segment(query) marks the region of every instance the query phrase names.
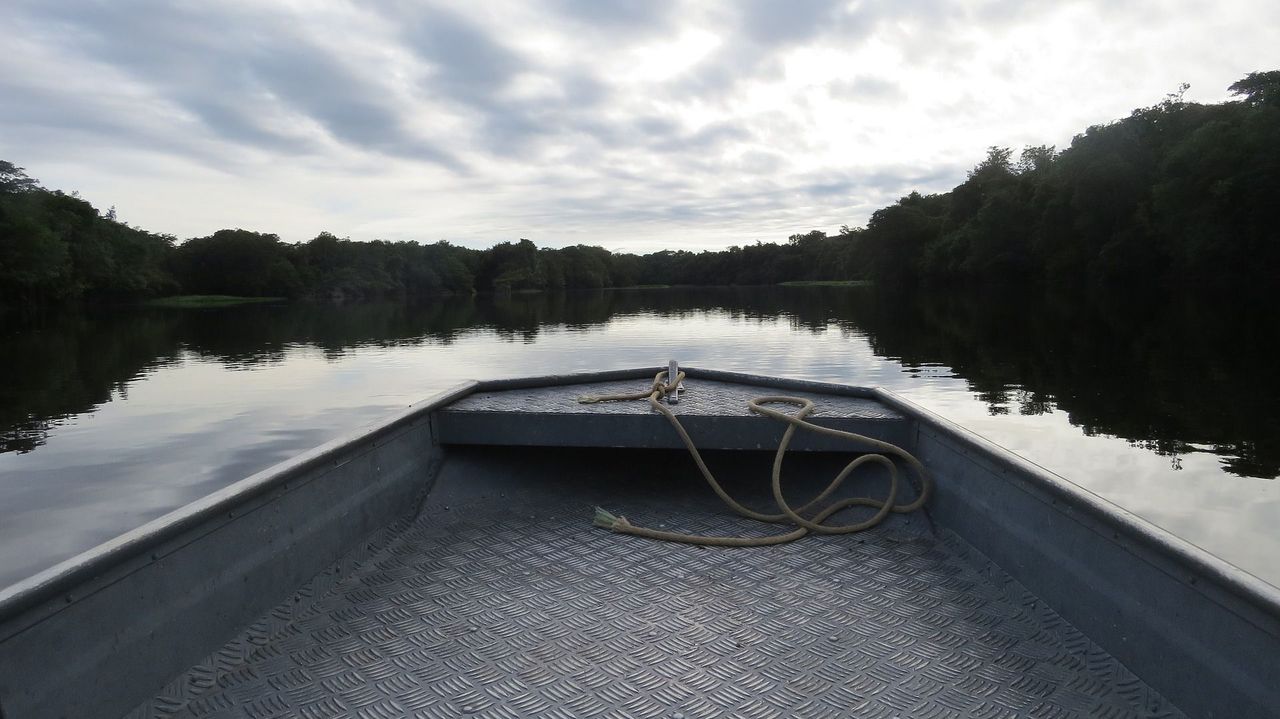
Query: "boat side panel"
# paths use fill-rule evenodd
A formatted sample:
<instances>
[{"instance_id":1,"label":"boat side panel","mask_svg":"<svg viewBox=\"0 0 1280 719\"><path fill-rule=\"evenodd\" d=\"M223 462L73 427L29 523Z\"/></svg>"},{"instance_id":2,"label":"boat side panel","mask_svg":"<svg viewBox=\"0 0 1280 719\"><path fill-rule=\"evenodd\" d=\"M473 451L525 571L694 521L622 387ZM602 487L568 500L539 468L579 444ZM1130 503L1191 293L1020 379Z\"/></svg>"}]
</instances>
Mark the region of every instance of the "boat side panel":
<instances>
[{"instance_id":1,"label":"boat side panel","mask_svg":"<svg viewBox=\"0 0 1280 719\"><path fill-rule=\"evenodd\" d=\"M312 462L273 480L274 488L159 544L68 592L7 619L0 628L0 705L7 716L116 716L126 712L174 676L200 660L273 605L327 567L377 529L411 512L428 481L435 453L429 415L424 411L418 419L334 453L321 465Z\"/></svg>"},{"instance_id":2,"label":"boat side panel","mask_svg":"<svg viewBox=\"0 0 1280 719\"><path fill-rule=\"evenodd\" d=\"M1205 576L1167 554L1129 539L1120 523L1108 523L1068 497L1045 491L1045 482L1016 464L930 422L919 423L915 453L939 480L929 509L939 524L955 531L1191 716L1266 716L1280 705L1280 683L1275 682L1275 659L1280 656L1280 619L1215 587Z\"/></svg>"},{"instance_id":3,"label":"boat side panel","mask_svg":"<svg viewBox=\"0 0 1280 719\"><path fill-rule=\"evenodd\" d=\"M467 412L446 410L439 413L439 441L443 444L480 444L518 446L619 447L665 449L681 449L685 446L667 419L653 411L648 414L566 414L547 412L508 413L504 412ZM782 423L753 416L738 417L684 416L680 420L700 449L749 450L771 450L777 447L786 427ZM904 419L869 419L813 418L815 424L853 432L900 445L909 440L909 423ZM790 446L794 451L869 451L873 449L844 439L802 431L797 433Z\"/></svg>"}]
</instances>

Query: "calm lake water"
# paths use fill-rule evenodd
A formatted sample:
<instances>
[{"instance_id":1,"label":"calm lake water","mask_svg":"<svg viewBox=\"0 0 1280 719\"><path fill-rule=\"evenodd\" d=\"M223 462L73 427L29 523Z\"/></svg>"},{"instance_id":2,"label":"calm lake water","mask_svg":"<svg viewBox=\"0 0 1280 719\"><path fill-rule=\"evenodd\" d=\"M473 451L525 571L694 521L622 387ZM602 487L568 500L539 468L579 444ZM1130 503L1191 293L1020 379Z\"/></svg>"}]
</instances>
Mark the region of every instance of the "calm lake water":
<instances>
[{"instance_id":1,"label":"calm lake water","mask_svg":"<svg viewBox=\"0 0 1280 719\"><path fill-rule=\"evenodd\" d=\"M215 309L89 309L0 327L0 586L7 585L274 463L371 422L461 380L656 365L673 357L689 365L888 387L1273 583L1280 584L1280 377L1280 323L1273 311L1182 302L1141 303L1112 299L1067 302L1028 296L925 294L906 299L857 288L746 288L715 290L646 290L442 301L430 304L260 305Z\"/></svg>"}]
</instances>

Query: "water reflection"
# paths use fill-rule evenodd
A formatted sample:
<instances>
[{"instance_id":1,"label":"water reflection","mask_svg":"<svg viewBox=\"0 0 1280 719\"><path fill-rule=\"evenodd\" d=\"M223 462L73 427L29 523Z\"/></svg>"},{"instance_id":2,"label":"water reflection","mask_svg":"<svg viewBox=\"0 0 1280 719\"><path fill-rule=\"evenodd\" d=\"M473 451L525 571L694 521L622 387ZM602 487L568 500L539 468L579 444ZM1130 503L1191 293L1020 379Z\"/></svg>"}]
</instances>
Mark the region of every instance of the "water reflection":
<instances>
[{"instance_id":1,"label":"water reflection","mask_svg":"<svg viewBox=\"0 0 1280 719\"><path fill-rule=\"evenodd\" d=\"M1171 457L1196 451L1209 451L1223 458L1223 469L1235 475L1270 478L1280 474L1280 421L1271 404L1280 394L1280 378L1267 369L1280 353L1280 324L1274 311L1239 312L1239 308L1186 300L1159 304L1130 297L1097 297L1085 303L1040 296L967 296L858 303L866 312L854 312L854 321L866 328L877 353L899 360L906 366L941 362L966 380L991 413L1043 414L1058 407L1087 435L1104 434L1125 438L1134 444Z\"/></svg>"},{"instance_id":2,"label":"water reflection","mask_svg":"<svg viewBox=\"0 0 1280 719\"><path fill-rule=\"evenodd\" d=\"M962 379L991 414L1039 415L1061 410L1085 435L1109 434L1168 457L1174 469L1181 454L1208 451L1221 457L1224 470L1235 475L1271 478L1280 474L1280 417L1269 405L1280 393L1280 379L1269 368L1280 349L1277 318L1191 302L1153 304L1128 298L1096 298L1084 303L1037 295L920 294L907 297L844 288L728 288L715 290L626 291L454 299L429 304L265 305L200 310L138 309L61 314L27 327L9 327L0 346L0 452L30 452L41 445L52 428L127 393L131 382L189 352L235 371L286 362L292 349L311 347L335 363L353 348L449 345L467 334L490 332L500 341L534 344L549 327L588 332L626 316L654 316L674 327L689 317L714 311L735 323L782 319L796 332L821 333L833 330L866 338L876 355L899 362L908 373L942 365Z\"/></svg>"}]
</instances>

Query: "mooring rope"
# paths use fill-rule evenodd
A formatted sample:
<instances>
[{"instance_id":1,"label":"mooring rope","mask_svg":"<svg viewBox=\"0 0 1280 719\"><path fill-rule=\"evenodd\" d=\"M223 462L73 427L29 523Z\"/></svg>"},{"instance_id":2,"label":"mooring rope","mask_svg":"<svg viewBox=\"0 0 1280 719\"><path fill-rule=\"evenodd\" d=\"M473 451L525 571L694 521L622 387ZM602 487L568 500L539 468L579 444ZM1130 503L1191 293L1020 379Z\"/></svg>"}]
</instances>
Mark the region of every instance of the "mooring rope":
<instances>
[{"instance_id":1,"label":"mooring rope","mask_svg":"<svg viewBox=\"0 0 1280 719\"><path fill-rule=\"evenodd\" d=\"M591 403L647 399L651 407L666 416L677 432L710 487L729 507L742 516L762 522L794 524L796 528L783 534L760 537L730 537L697 535L659 530L632 525L627 519L597 508L593 524L616 532L666 541L713 546L761 546L781 544L797 540L812 532L822 534L845 534L865 530L878 525L891 513L907 513L920 508L928 499L932 484L922 464L907 451L890 443L855 433L821 426L805 420L817 408L813 402L805 398L786 396L763 396L750 399L747 406L751 412L786 423L787 427L777 449L772 469L772 491L780 513L764 514L743 506L726 492L708 468L690 436L674 413L660 401L678 388L686 373L682 371L670 382L665 369L656 374L649 390L634 393L580 397L578 402ZM875 449L879 452L863 454L851 460L816 497L798 508L791 508L782 493L781 472L783 459L796 430L801 428L820 434L847 439ZM883 500L870 497L852 497L836 501L808 516L804 516L833 494L853 471L868 463L882 464L890 471L889 495ZM916 499L906 504L895 504L900 472L890 456L902 458L920 479ZM878 511L870 518L847 525L824 524L831 515L851 506L871 507ZM783 404L800 407L791 415L764 405Z\"/></svg>"}]
</instances>

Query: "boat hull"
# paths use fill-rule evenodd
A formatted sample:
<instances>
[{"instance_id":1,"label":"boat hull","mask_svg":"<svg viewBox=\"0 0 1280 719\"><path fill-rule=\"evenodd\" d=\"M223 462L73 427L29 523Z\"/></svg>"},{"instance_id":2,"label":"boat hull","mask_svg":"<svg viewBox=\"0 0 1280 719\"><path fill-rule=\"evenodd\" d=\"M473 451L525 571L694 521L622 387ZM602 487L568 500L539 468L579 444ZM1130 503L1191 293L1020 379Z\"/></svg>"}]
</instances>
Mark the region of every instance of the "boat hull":
<instances>
[{"instance_id":1,"label":"boat hull","mask_svg":"<svg viewBox=\"0 0 1280 719\"><path fill-rule=\"evenodd\" d=\"M671 522L723 522L727 512L714 504L699 504L708 494L659 415L622 410L579 416L575 398L596 384L635 381L643 388L656 368L586 375L466 384L411 408L386 422L244 480L0 594L0 709L5 717L112 716L135 710L163 714L221 706L212 697L239 697L239 708L281 694L219 691L260 660L306 654L306 647L276 644L275 634L305 635L290 610L354 593L381 602L355 585L403 555L409 557L393 579L450 588L432 567L467 553L438 532L459 515L440 508L451 496L480 492L476 512L513 511L547 501L560 508L545 542L518 537L543 525L507 524L508 550L480 545L472 550L492 564L524 545L598 556L624 577L632 558L668 556L671 572L705 556L704 575L726 561L748 575L783 567L769 557L839 555L842 563L816 575L796 559L793 576L807 587L843 576L859 583L858 547L892 535L939 555L933 574L958 568L988 579L975 592L1007 592L996 615L1020 606L1031 627L1062 629L1066 657L1075 641L1133 675L1143 697L1175 706L1189 716L1271 716L1280 701L1274 670L1280 660L1280 593L1270 586L999 447L886 391L689 369L688 394L679 406L696 426L695 441L719 448L720 466L757 466L761 481L767 474L769 439L783 430L766 419L697 413L698 383L755 386L763 394L808 392L836 404L854 399L876 405L877 417L815 417L833 425L845 420L915 452L936 480L925 515L904 515L865 537L813 537L785 548L735 550L675 547L590 528L590 481L643 505L652 491L641 478L656 475L672 482ZM564 402L565 423L550 430L531 412L476 410L465 418L468 396L540 389ZM538 462L564 466L583 508L580 525L572 524L564 490L514 500L536 478ZM852 607L938 588L905 576L870 596L849 587L832 599L856 617ZM381 672L397 666L394 649L343 644L337 629L317 635L337 642L312 648L340 656L383 658ZM791 466L816 468L835 461L827 444L799 444ZM451 687L460 677L406 669L418 688ZM792 606L779 605L796 624L823 602L798 593ZM765 596L784 597L791 580L777 573L756 588ZM854 490L869 495L884 491L886 478L871 473ZM468 650L465 636L433 649L438 660ZM314 672L307 686L340 688L350 683ZM900 662L948 647L913 643ZM407 612L414 626L437 632L430 615ZM343 628L348 636L388 635L357 623ZM584 591L564 595L570 607L599 597ZM653 592L677 586L671 575L659 573ZM1063 674L1046 697L1073 683ZM414 560L411 545L436 553ZM475 628L500 633L500 621ZM623 623L617 629L630 637L637 627ZM640 584L627 584L627 594L643 594ZM1114 670L1115 687L1131 675ZM823 643L792 647L810 653ZM465 700L444 705L463 712Z\"/></svg>"}]
</instances>

